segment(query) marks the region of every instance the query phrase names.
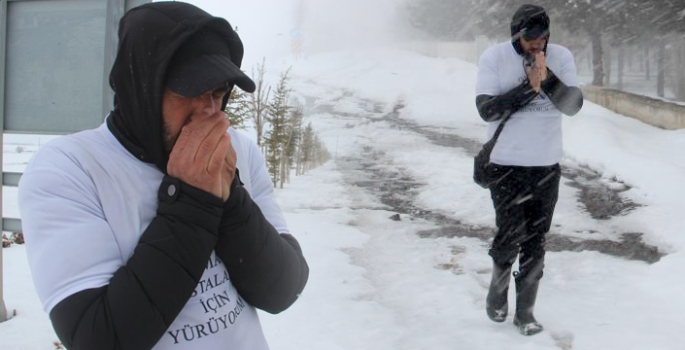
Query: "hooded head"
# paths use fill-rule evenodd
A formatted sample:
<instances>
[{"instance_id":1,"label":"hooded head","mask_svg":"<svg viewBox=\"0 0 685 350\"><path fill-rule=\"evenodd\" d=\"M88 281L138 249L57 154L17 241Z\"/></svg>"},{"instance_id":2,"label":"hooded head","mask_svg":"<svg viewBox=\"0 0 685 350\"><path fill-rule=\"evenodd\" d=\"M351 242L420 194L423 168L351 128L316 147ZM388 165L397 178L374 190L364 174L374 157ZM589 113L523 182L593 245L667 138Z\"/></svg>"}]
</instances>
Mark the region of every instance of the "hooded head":
<instances>
[{"instance_id":1,"label":"hooded head","mask_svg":"<svg viewBox=\"0 0 685 350\"><path fill-rule=\"evenodd\" d=\"M544 38L548 43L550 34L549 32L550 20L544 8L536 5L524 4L517 9L513 16L510 27L511 31L511 39L515 49L519 54L523 54L523 50L520 43L521 38L530 41L541 38ZM545 42L545 50L547 44Z\"/></svg>"},{"instance_id":2,"label":"hooded head","mask_svg":"<svg viewBox=\"0 0 685 350\"><path fill-rule=\"evenodd\" d=\"M137 7L125 13L119 24L119 43L117 55L110 74L110 84L115 94L114 108L107 120L108 127L123 146L138 159L155 165L165 174L169 155L165 148L165 143L162 110L162 99L165 88L184 96L192 97L200 95L224 83L230 87L236 85L249 92L254 91L254 82L239 70L243 55L243 45L237 34L225 19L214 17L190 4L179 2L154 2ZM225 109L230 91L222 99L221 110Z\"/></svg>"}]
</instances>

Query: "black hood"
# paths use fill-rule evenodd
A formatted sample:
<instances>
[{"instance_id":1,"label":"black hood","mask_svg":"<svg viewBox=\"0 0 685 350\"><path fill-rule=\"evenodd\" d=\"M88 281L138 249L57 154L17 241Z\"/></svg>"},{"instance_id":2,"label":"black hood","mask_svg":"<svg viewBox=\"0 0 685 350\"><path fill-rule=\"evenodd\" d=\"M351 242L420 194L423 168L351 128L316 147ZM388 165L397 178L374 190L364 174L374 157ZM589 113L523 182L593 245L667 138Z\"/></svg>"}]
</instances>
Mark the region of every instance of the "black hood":
<instances>
[{"instance_id":1,"label":"black hood","mask_svg":"<svg viewBox=\"0 0 685 350\"><path fill-rule=\"evenodd\" d=\"M513 17L510 25L511 35L511 40L514 47L519 54L523 54L519 40L524 29L530 30L531 29L544 31L547 42L549 41L549 35L550 20L544 8L536 5L528 4L524 4L518 8Z\"/></svg>"},{"instance_id":2,"label":"black hood","mask_svg":"<svg viewBox=\"0 0 685 350\"><path fill-rule=\"evenodd\" d=\"M240 68L243 55L243 45L237 34L225 19L214 17L190 4L179 2L154 2L137 7L125 13L119 24L119 43L117 55L110 74L110 85L115 94L114 107L107 120L107 125L118 140L129 152L142 161L154 164L165 174L168 158L164 145L163 133L162 100L167 69L175 52L183 43L200 30L207 29L214 31L225 39L230 51L231 61ZM225 108L230 92L222 102L221 110Z\"/></svg>"}]
</instances>

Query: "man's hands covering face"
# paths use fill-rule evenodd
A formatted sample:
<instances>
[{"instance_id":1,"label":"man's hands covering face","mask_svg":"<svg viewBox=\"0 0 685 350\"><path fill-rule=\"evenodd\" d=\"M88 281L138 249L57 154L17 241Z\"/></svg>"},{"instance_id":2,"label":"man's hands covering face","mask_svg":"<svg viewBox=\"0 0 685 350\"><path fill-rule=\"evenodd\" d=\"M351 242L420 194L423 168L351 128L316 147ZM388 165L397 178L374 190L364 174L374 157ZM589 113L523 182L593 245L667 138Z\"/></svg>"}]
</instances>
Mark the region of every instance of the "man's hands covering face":
<instances>
[{"instance_id":1,"label":"man's hands covering face","mask_svg":"<svg viewBox=\"0 0 685 350\"><path fill-rule=\"evenodd\" d=\"M546 57L544 52L538 52L534 54L534 63L531 67L526 66L526 73L531 86L536 92L540 92L541 86L542 81L546 80L547 76Z\"/></svg>"},{"instance_id":2,"label":"man's hands covering face","mask_svg":"<svg viewBox=\"0 0 685 350\"><path fill-rule=\"evenodd\" d=\"M237 158L236 153L231 144L231 136L226 132L230 125L223 111L219 111L210 116L197 117L191 116L190 122L183 127L170 154L167 169L168 174L188 184L210 193L226 201L230 193L230 186L235 175L236 163Z\"/></svg>"}]
</instances>

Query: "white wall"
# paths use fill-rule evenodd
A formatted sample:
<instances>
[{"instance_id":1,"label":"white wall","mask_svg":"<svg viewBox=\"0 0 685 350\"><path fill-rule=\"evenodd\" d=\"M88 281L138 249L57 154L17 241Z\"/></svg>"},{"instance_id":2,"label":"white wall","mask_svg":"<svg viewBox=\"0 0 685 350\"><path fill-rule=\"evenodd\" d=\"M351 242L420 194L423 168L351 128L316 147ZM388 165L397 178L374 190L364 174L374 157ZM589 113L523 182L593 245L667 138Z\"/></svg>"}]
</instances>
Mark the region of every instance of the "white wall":
<instances>
[{"instance_id":1,"label":"white wall","mask_svg":"<svg viewBox=\"0 0 685 350\"><path fill-rule=\"evenodd\" d=\"M588 85L582 87L584 98L592 102L603 106L608 109L620 114L640 120L651 125L670 130L681 129L685 128L685 106L667 102L640 95L633 94L617 90L598 87Z\"/></svg>"}]
</instances>

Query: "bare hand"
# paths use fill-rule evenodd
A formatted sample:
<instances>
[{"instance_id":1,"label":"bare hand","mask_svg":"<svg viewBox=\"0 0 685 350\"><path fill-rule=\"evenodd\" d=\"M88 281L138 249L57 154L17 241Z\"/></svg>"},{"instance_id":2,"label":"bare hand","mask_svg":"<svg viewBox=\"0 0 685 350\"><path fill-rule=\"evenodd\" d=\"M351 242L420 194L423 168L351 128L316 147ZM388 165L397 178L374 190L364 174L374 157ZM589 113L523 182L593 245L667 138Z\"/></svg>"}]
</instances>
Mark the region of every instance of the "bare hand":
<instances>
[{"instance_id":1,"label":"bare hand","mask_svg":"<svg viewBox=\"0 0 685 350\"><path fill-rule=\"evenodd\" d=\"M544 52L539 52L535 54L535 60L533 65L525 69L530 84L533 90L540 93L541 87L541 82L547 79L547 75L546 58Z\"/></svg>"},{"instance_id":2,"label":"bare hand","mask_svg":"<svg viewBox=\"0 0 685 350\"><path fill-rule=\"evenodd\" d=\"M223 184L223 200L226 201L230 194L231 185L234 179L236 170L237 155L234 149L231 144L225 157L224 162L222 178Z\"/></svg>"},{"instance_id":3,"label":"bare hand","mask_svg":"<svg viewBox=\"0 0 685 350\"><path fill-rule=\"evenodd\" d=\"M230 124L221 110L211 116L195 117L191 116L191 121L183 127L170 154L167 169L169 175L175 177L188 184L208 192L225 201L228 197L228 192L226 188L227 174L225 167L227 154L232 150L230 136L226 131Z\"/></svg>"},{"instance_id":4,"label":"bare hand","mask_svg":"<svg viewBox=\"0 0 685 350\"><path fill-rule=\"evenodd\" d=\"M540 76L541 81L543 81L547 79L547 71L546 60L546 56L544 52L538 52L535 56L535 63L536 69L537 69Z\"/></svg>"}]
</instances>

